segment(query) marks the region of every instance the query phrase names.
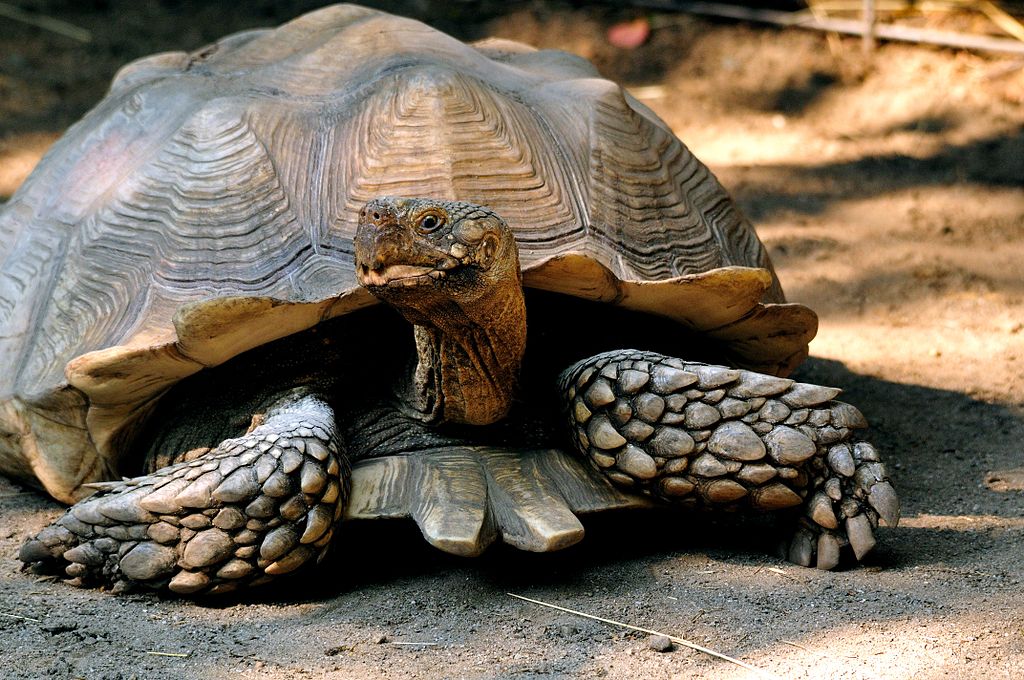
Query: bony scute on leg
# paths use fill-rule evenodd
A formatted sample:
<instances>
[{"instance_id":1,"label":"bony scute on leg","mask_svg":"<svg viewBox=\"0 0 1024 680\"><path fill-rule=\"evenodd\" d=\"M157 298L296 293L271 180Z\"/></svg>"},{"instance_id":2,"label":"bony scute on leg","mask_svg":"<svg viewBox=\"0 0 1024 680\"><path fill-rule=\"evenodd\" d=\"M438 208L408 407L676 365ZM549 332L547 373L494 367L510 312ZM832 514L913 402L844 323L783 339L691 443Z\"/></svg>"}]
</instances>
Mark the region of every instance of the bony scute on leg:
<instances>
[{"instance_id":1,"label":"bony scute on leg","mask_svg":"<svg viewBox=\"0 0 1024 680\"><path fill-rule=\"evenodd\" d=\"M142 477L107 485L97 494L76 504L61 518L23 546L20 559L41 568L62 568L65 574L85 584L107 583L118 589L134 587L169 590L186 595L225 592L243 585L256 585L293 571L314 557L324 556L347 495L348 463L337 438L333 411L323 400L310 395L286 397L269 410L264 422L237 439L226 440L218 447L194 459L169 466Z\"/></svg>"},{"instance_id":2,"label":"bony scute on leg","mask_svg":"<svg viewBox=\"0 0 1024 680\"><path fill-rule=\"evenodd\" d=\"M855 439L855 431L868 425L856 407L834 400L839 390L741 370L684 361L652 352L617 350L585 359L566 370L559 379L570 427L569 441L616 485L676 503L706 509L747 507L764 512L801 508L798 526L783 552L795 563L829 570L839 564L840 549L848 545L858 561L874 547L879 518L894 527L899 519L899 501L877 452L869 443Z\"/></svg>"}]
</instances>

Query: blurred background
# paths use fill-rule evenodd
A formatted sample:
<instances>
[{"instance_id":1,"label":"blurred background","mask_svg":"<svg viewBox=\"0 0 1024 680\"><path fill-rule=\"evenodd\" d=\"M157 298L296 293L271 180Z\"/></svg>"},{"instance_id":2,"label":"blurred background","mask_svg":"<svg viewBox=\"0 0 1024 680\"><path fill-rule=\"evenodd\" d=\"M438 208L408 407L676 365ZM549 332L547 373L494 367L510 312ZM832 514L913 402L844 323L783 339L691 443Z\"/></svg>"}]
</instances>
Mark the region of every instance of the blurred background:
<instances>
[{"instance_id":1,"label":"blurred background","mask_svg":"<svg viewBox=\"0 0 1024 680\"><path fill-rule=\"evenodd\" d=\"M1024 40L1024 29L1011 14L1024 15L1024 3L981 0L816 0L810 5L782 0L775 4L731 5L653 0L630 2L501 2L493 0L395 0L364 3L417 18L466 41L493 35L523 40L539 47L565 49L591 59L606 76L625 84L683 134L683 140L703 150L703 135L685 136L687 126L727 125L742 118L747 135L780 131L754 145L744 134L719 140L703 152L713 164L777 156L793 145L804 146L787 127L795 122L833 130L823 148L813 148L822 159L843 156L854 136L862 146L868 137L893 139L896 152L913 151L919 156L952 144L936 161L942 166L961 159L969 176L1009 183L1024 176L1024 164L1017 111L1024 100ZM255 27L273 26L326 3L309 0L255 0L251 2L172 0L21 0L0 3L0 199L11 194L44 147L102 96L115 70L130 60L160 51L196 49L228 33ZM709 18L663 9L674 7L732 11L777 20L857 24L864 2L876 3L879 22L903 30L946 31L1017 47L1016 54L905 48L905 44L885 44L869 58L862 55L860 38Z\"/></svg>"}]
</instances>

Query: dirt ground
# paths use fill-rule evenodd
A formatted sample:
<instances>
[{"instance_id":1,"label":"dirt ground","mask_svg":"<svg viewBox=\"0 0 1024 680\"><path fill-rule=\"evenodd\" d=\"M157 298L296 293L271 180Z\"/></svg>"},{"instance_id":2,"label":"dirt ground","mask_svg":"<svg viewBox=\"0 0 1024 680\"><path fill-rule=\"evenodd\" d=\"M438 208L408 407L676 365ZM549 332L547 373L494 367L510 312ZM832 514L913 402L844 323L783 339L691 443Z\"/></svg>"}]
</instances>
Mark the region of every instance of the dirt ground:
<instances>
[{"instance_id":1,"label":"dirt ground","mask_svg":"<svg viewBox=\"0 0 1024 680\"><path fill-rule=\"evenodd\" d=\"M1024 495L1021 480L1006 472L1024 465L1024 61L892 44L865 59L856 41L829 41L824 35L660 14L649 43L631 52L609 46L604 31L630 12L532 2L526 10L490 2L485 13L467 4L409 2L405 8L464 38L498 35L582 53L659 113L729 187L768 245L789 297L817 309L822 327L798 379L840 386L872 423L872 439L884 453L904 504L900 527L880 530L878 550L863 565L830 574L796 567L771 556L770 536L758 526L732 526L690 516L647 514L593 518L584 543L558 554L531 555L500 547L473 561L446 556L426 546L410 523L349 528L333 557L313 573L242 599L196 603L145 595L119 596L77 589L19 572L18 546L63 510L45 497L0 478L0 665L6 678L268 678L757 677L752 672L688 649L656 653L645 635L513 599L515 593L686 638L785 678L1024 678ZM171 48L191 48L240 28L278 23L309 7L300 3L252 2L243 16L232 2L24 2L20 5L61 17L94 32L91 46L12 22L0 23L0 200L10 195L50 142L100 97L115 68L130 58Z\"/></svg>"}]
</instances>

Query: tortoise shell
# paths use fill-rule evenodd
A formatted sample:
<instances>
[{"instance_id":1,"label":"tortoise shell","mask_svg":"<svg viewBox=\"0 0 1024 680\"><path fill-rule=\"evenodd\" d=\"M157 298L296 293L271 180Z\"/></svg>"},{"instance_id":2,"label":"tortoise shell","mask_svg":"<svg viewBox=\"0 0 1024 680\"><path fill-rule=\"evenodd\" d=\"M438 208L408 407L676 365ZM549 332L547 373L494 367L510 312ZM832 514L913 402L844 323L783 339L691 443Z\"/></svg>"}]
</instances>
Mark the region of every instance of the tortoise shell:
<instances>
[{"instance_id":1,"label":"tortoise shell","mask_svg":"<svg viewBox=\"0 0 1024 680\"><path fill-rule=\"evenodd\" d=\"M119 71L107 96L59 140L0 214L0 358L11 370L0 372L0 471L41 484L54 496L67 502L84 495L81 484L114 476L131 428L176 381L263 344L377 302L354 281L352 240L360 207L375 195L414 195L472 201L495 209L514 228L520 246L525 285L669 317L716 340L737 365L784 375L804 358L817 321L810 309L785 303L764 247L718 182L654 114L581 58L496 39L466 45L419 22L345 4L313 12L275 29L239 33L191 54L177 51L140 59Z\"/></svg>"}]
</instances>

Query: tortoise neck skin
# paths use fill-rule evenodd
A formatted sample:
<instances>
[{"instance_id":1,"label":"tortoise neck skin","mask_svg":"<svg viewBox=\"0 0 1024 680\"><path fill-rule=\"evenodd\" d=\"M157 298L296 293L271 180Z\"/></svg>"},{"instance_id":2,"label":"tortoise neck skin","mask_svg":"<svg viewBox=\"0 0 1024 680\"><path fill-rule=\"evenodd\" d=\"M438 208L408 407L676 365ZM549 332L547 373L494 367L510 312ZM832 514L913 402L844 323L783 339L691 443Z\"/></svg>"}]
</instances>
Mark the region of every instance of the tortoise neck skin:
<instances>
[{"instance_id":1,"label":"tortoise neck skin","mask_svg":"<svg viewBox=\"0 0 1024 680\"><path fill-rule=\"evenodd\" d=\"M472 204L424 199L383 198L372 201L362 210L355 239L356 273L361 285L399 311L414 326L417 360L400 405L416 417L432 424L454 423L488 425L506 416L516 393L526 341L526 311L516 243L510 228L492 211Z\"/></svg>"}]
</instances>

